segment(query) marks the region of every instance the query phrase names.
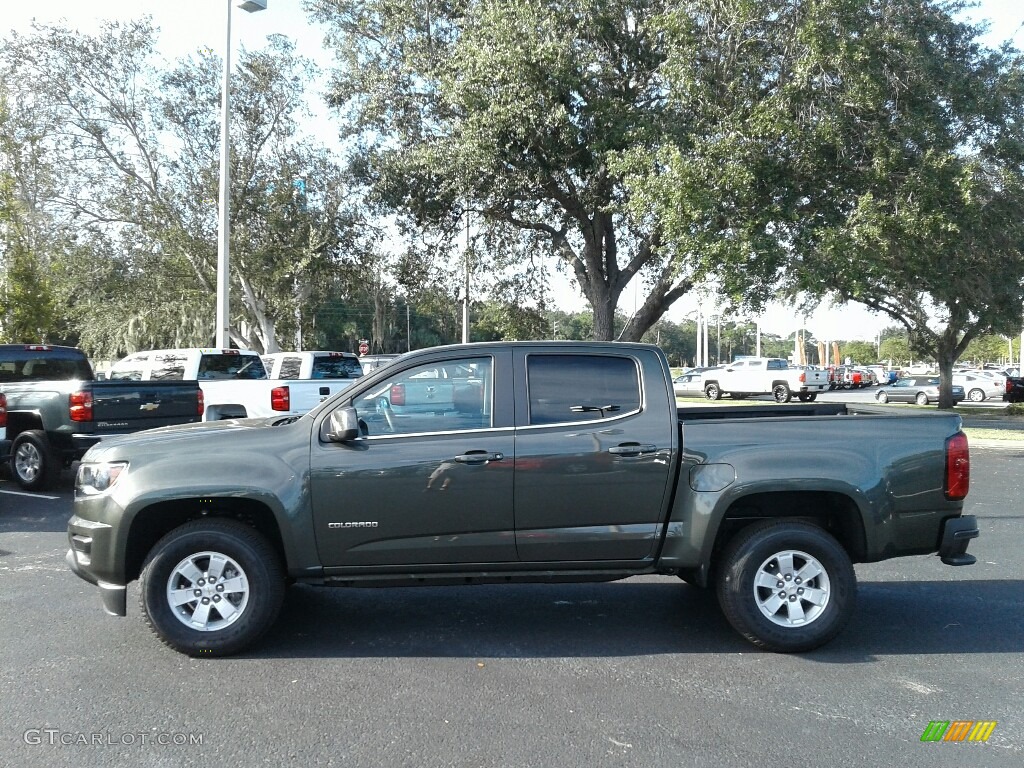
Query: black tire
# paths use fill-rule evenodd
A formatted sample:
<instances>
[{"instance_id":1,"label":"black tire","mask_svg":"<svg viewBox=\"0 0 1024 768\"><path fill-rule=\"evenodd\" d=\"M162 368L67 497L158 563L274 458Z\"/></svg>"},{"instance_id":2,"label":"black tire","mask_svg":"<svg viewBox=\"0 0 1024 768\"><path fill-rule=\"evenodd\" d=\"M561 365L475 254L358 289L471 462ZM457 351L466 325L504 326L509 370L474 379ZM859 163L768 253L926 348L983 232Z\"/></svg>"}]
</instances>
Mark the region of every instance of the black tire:
<instances>
[{"instance_id":1,"label":"black tire","mask_svg":"<svg viewBox=\"0 0 1024 768\"><path fill-rule=\"evenodd\" d=\"M968 392L967 399L972 402L983 402L986 398L984 391L980 389L976 388L972 389Z\"/></svg>"},{"instance_id":2,"label":"black tire","mask_svg":"<svg viewBox=\"0 0 1024 768\"><path fill-rule=\"evenodd\" d=\"M916 396L916 402L918 405L925 406L929 404L929 399L928 395L924 392L919 392Z\"/></svg>"},{"instance_id":3,"label":"black tire","mask_svg":"<svg viewBox=\"0 0 1024 768\"><path fill-rule=\"evenodd\" d=\"M159 540L147 556L140 579L140 606L151 629L167 646L191 656L226 656L242 651L254 644L273 624L279 612L285 592L285 573L278 554L264 537L251 527L232 520L206 519L191 522L176 528ZM193 591L200 593L195 601L172 607L168 591L175 586L184 593ZM210 571L201 570L211 564L210 554L218 555L225 563L214 578L218 585L206 581ZM207 629L199 629L185 623L191 619L202 622L204 615L208 623ZM181 572L195 566L198 579L192 580ZM220 606L231 607L230 614Z\"/></svg>"},{"instance_id":4,"label":"black tire","mask_svg":"<svg viewBox=\"0 0 1024 768\"><path fill-rule=\"evenodd\" d=\"M768 650L787 653L811 650L828 642L838 635L854 611L856 578L850 558L837 540L821 528L812 524L782 519L765 521L751 525L735 536L722 553L716 586L719 603L726 618L735 629L753 644ZM755 579L762 574L769 578L779 578L778 584L755 586ZM803 583L796 581L800 574L822 569Z\"/></svg>"},{"instance_id":5,"label":"black tire","mask_svg":"<svg viewBox=\"0 0 1024 768\"><path fill-rule=\"evenodd\" d=\"M786 384L781 383L774 385L772 393L775 401L779 403L786 403L790 402L792 395L790 389Z\"/></svg>"},{"instance_id":6,"label":"black tire","mask_svg":"<svg viewBox=\"0 0 1024 768\"><path fill-rule=\"evenodd\" d=\"M706 399L713 401L721 400L722 394L721 390L716 382L708 382L704 388L704 392Z\"/></svg>"},{"instance_id":7,"label":"black tire","mask_svg":"<svg viewBox=\"0 0 1024 768\"><path fill-rule=\"evenodd\" d=\"M876 400L880 403L884 404L888 402L888 396L885 391L881 391L876 394Z\"/></svg>"},{"instance_id":8,"label":"black tire","mask_svg":"<svg viewBox=\"0 0 1024 768\"><path fill-rule=\"evenodd\" d=\"M808 402L812 402L816 401L817 393L808 393L807 396L806 401Z\"/></svg>"},{"instance_id":9,"label":"black tire","mask_svg":"<svg viewBox=\"0 0 1024 768\"><path fill-rule=\"evenodd\" d=\"M62 461L52 449L45 433L40 430L28 430L20 433L15 439L11 448L10 467L12 476L22 489L29 491L43 491L52 488L59 478L62 467Z\"/></svg>"}]
</instances>

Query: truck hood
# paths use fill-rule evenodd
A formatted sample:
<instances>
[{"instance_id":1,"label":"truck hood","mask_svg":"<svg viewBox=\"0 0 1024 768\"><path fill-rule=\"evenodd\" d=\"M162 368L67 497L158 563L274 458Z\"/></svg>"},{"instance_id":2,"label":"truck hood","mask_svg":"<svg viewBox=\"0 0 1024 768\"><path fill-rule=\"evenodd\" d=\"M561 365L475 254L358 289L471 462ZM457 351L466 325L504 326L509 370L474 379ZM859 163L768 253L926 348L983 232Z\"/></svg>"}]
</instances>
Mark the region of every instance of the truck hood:
<instances>
[{"instance_id":1,"label":"truck hood","mask_svg":"<svg viewBox=\"0 0 1024 768\"><path fill-rule=\"evenodd\" d=\"M234 419L169 426L106 438L88 450L82 461L106 461L129 458L140 453L164 452L170 450L184 454L188 451L187 444L191 442L203 446L203 450L207 451L215 446L226 448L240 440L249 440L258 433L281 428L297 420L283 416L276 416L267 418Z\"/></svg>"}]
</instances>

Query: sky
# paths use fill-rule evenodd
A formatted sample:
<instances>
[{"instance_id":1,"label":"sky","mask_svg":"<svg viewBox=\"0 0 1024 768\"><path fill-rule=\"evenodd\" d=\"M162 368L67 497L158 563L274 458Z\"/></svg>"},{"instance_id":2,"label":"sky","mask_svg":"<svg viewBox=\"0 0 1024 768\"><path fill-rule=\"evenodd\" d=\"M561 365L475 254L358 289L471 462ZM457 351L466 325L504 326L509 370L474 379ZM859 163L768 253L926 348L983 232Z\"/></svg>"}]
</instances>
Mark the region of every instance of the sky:
<instances>
[{"instance_id":1,"label":"sky","mask_svg":"<svg viewBox=\"0 0 1024 768\"><path fill-rule=\"evenodd\" d=\"M237 0L127 0L4 0L3 18L0 22L0 35L8 31L29 32L32 19L45 23L63 22L83 32L96 32L101 20L126 20L149 15L160 30L160 51L169 61L206 47L223 52L227 42L227 8L232 7L232 43L252 49L260 48L268 35L280 33L296 41L299 52L312 59L325 70L331 66L331 56L322 47L323 31L308 20L300 0L267 0L267 10L248 13L236 7ZM854 305L840 307L824 306L805 318L790 307L773 304L760 316L763 331L784 335L792 334L799 327L809 327L820 340L873 339L880 329L892 325L892 321ZM1018 47L1024 47L1024 3L1020 0L980 0L976 9L966 15L974 21L989 21L990 31L984 42L995 47L1004 40L1013 40ZM579 311L588 307L581 293L564 278L554 275L552 286L556 303L565 311ZM676 303L665 317L677 322L697 310L697 296L689 296ZM620 311L629 314L644 295L631 284L622 295ZM707 302L702 310L712 315L716 309ZM326 108L315 111L324 121Z\"/></svg>"}]
</instances>

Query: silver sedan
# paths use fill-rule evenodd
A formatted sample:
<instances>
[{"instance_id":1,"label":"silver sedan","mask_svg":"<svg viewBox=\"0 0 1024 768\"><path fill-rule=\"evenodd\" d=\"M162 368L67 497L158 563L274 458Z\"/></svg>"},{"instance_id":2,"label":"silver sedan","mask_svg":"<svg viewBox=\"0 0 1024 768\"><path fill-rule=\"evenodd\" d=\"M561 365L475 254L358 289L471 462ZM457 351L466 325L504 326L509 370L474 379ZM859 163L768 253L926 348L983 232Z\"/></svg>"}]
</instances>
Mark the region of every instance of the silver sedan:
<instances>
[{"instance_id":1,"label":"silver sedan","mask_svg":"<svg viewBox=\"0 0 1024 768\"><path fill-rule=\"evenodd\" d=\"M883 387L876 392L876 400L881 403L896 402L915 403L919 405L925 405L938 402L939 396L939 378L930 376L901 378L890 386ZM953 402L957 403L965 399L964 387L955 383L952 387Z\"/></svg>"}]
</instances>

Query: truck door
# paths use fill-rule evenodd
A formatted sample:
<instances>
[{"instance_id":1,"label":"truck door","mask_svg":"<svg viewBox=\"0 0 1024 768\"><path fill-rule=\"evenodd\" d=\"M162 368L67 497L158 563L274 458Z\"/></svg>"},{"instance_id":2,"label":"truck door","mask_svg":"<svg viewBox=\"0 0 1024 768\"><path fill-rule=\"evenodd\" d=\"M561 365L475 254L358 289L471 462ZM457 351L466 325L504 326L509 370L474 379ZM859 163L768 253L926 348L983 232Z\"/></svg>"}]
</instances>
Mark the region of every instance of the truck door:
<instances>
[{"instance_id":1,"label":"truck door","mask_svg":"<svg viewBox=\"0 0 1024 768\"><path fill-rule=\"evenodd\" d=\"M536 351L518 347L515 351L516 421L515 501L516 543L520 562L558 561L561 567L581 563L636 561L653 556L670 490L673 436L675 428L674 401L647 402L642 389L641 362L630 353L610 354L604 351Z\"/></svg>"},{"instance_id":2,"label":"truck door","mask_svg":"<svg viewBox=\"0 0 1024 768\"><path fill-rule=\"evenodd\" d=\"M511 354L506 350L492 350L485 354L439 359L435 357L428 363L389 366L390 375L355 394L352 402L367 434L349 443L320 442L315 431L311 454L311 494L317 545L324 566L447 564L515 562L516 558L513 507L514 430L511 413ZM412 403L404 398L426 374L441 367L450 375L451 399Z\"/></svg>"}]
</instances>

